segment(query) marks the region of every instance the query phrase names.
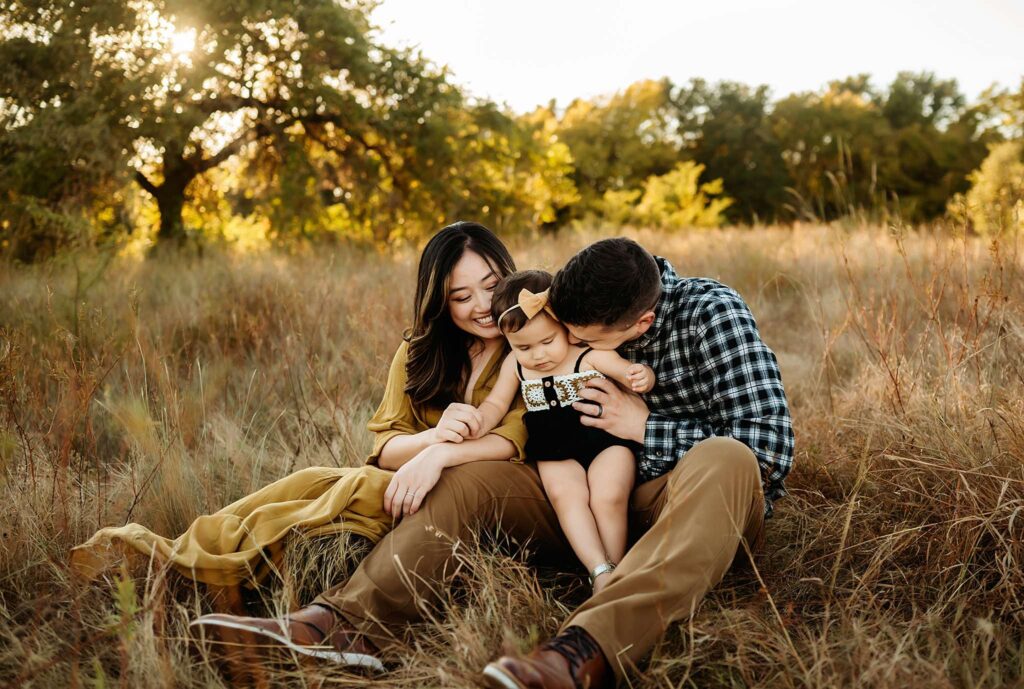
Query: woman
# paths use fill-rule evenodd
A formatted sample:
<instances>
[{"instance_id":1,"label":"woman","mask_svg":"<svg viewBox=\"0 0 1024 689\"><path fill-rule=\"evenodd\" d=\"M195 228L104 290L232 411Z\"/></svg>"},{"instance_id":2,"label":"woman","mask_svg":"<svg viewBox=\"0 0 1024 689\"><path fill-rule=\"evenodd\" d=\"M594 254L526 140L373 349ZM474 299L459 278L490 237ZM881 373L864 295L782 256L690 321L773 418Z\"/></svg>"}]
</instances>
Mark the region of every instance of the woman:
<instances>
[{"instance_id":1,"label":"woman","mask_svg":"<svg viewBox=\"0 0 1024 689\"><path fill-rule=\"evenodd\" d=\"M480 417L475 408L486 398L496 380L507 345L490 318L491 292L500 278L516 270L508 250L492 232L478 223L458 222L442 229L426 245L419 261L413 325L405 334L391 365L384 397L369 426L376 439L368 462L388 471L370 467L341 469L318 467L302 470L269 485L214 514L199 517L179 539L166 539L137 524L102 530L72 553L72 564L81 575L91 579L128 552L135 551L168 563L183 575L214 586L231 587L263 578L280 558L284 539L294 530L317 535L347 530L378 542L397 519L417 511L444 468L478 460L522 460L526 434L522 421L522 408L513 409L491 433L480 439L466 440L479 426Z\"/></svg>"},{"instance_id":2,"label":"woman","mask_svg":"<svg viewBox=\"0 0 1024 689\"><path fill-rule=\"evenodd\" d=\"M442 229L425 247L419 263L413 327L407 331L392 363L383 400L368 428L376 434L374 448L368 461L396 472L385 495L384 509L395 518L416 512L444 468L473 461L507 459L522 461L525 438L521 405L511 411L493 431L480 439L466 440L479 429L482 418L477 408L493 387L509 347L490 314L492 292L501 278L515 271L513 259L498 238L480 224L459 222Z\"/></svg>"},{"instance_id":3,"label":"woman","mask_svg":"<svg viewBox=\"0 0 1024 689\"><path fill-rule=\"evenodd\" d=\"M490 231L478 224L461 222L444 228L426 245L419 264L413 327L406 333L392 363L383 400L369 425L376 438L368 463L394 470L383 496L383 511L402 523L388 533L345 582L321 594L309 605L276 619L207 614L190 623L205 639L218 643L229 659L233 649L288 651L351 666L384 670L376 654L396 640L405 624L421 619L424 604L438 595L437 583L452 576L454 545L478 526L499 523L503 506L511 505L516 518L501 520L502 528L538 545L564 547L564 541L535 471L521 463L526 438L522 404L512 409L488 435L469 440L483 421L477 409L493 388L508 348L490 313L492 291L500 279L516 270L509 252ZM255 669L260 661L248 659L235 663ZM436 485L439 498L423 503ZM387 474L371 466L364 469Z\"/></svg>"}]
</instances>

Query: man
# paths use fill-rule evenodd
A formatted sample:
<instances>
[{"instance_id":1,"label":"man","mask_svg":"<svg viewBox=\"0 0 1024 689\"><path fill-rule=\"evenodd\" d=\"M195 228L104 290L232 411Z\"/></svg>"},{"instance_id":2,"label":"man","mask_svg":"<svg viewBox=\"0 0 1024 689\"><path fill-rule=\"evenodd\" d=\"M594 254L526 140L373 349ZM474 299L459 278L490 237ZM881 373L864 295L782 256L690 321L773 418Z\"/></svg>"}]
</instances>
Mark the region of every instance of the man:
<instances>
[{"instance_id":1,"label":"man","mask_svg":"<svg viewBox=\"0 0 1024 689\"><path fill-rule=\"evenodd\" d=\"M637 540L611 574L607 586L574 612L557 635L524 656L504 656L484 667L484 681L496 689L610 687L656 643L670 623L690 616L702 598L724 575L743 542L754 551L763 540L764 519L771 515L773 501L786 494L782 483L792 464L794 434L775 356L762 341L748 308L736 292L713 280L679 278L667 260L655 258L634 241L619 238L600 241L582 250L556 275L550 294L553 309L575 340L598 349L618 349L624 357L653 367L659 383L644 399L624 392L609 380L595 380L574 407L588 416L583 422L644 445L638 460L639 483L631 496L630 527ZM250 632L297 651L351 664L380 667L375 655L409 622L417 620L450 569L452 542L468 537L472 524L497 525L513 540L531 539L534 548L571 555L535 472L512 463L479 462L446 469L419 511L408 516L380 543L345 584L322 595L314 604L276 621L213 615L197 620L231 643L233 631Z\"/></svg>"},{"instance_id":2,"label":"man","mask_svg":"<svg viewBox=\"0 0 1024 689\"><path fill-rule=\"evenodd\" d=\"M650 650L671 622L689 617L705 593L723 577L743 540L753 551L762 543L764 519L771 516L773 501L786 494L782 482L792 465L793 439L791 420L775 356L762 341L748 307L737 293L712 279L680 279L667 260L653 257L631 239L602 240L582 250L556 275L550 293L551 305L575 342L599 349L617 349L627 360L652 366L657 374L657 386L642 399L625 393L608 380L594 381L575 407L589 416L582 422L644 445L638 459L639 483L630 500L630 528L644 531L613 572L609 584L570 615L559 634L523 658L503 657L484 668L491 686L506 689L537 687L607 686Z\"/></svg>"}]
</instances>

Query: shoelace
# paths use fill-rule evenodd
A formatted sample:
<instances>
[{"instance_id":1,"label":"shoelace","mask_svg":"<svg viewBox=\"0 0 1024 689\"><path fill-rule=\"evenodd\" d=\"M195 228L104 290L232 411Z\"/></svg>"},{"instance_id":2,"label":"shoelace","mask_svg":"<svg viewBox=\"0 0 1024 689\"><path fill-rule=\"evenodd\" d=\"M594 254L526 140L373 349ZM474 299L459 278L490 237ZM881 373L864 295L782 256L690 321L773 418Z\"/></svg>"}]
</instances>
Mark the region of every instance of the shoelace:
<instances>
[{"instance_id":1,"label":"shoelace","mask_svg":"<svg viewBox=\"0 0 1024 689\"><path fill-rule=\"evenodd\" d=\"M570 674L577 689L587 689L581 685L578 673L583 664L601 652L600 648L591 636L582 627L571 626L558 635L542 644L542 648L556 651L568 660Z\"/></svg>"}]
</instances>

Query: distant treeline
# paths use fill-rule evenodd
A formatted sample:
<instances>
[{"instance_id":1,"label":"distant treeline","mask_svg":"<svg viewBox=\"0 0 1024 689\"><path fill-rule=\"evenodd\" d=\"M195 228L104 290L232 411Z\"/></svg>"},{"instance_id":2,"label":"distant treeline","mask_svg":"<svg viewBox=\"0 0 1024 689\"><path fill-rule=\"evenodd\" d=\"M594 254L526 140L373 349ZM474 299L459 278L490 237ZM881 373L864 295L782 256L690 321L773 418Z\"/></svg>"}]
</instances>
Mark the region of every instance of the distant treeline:
<instances>
[{"instance_id":1,"label":"distant treeline","mask_svg":"<svg viewBox=\"0 0 1024 689\"><path fill-rule=\"evenodd\" d=\"M66 0L4 4L0 17L0 251L28 261L68 244L111 242L152 230L158 245L182 243L191 237L231 236L242 228L280 242L337 235L381 243L418 237L451 219L471 217L508 231L540 227L550 231L582 219L674 227L837 218L860 212L874 218L924 222L953 214L979 231L1005 231L1019 221L1019 200L1024 197L1024 79L1017 91L991 88L971 104L954 82L928 73L901 73L883 88L861 75L831 82L823 90L773 99L767 87L696 79L680 85L666 79L638 82L611 96L518 114L462 91L446 72L418 53L383 46L367 15L373 3L324 1L239 3L216 0L96 0L80 6Z\"/></svg>"}]
</instances>

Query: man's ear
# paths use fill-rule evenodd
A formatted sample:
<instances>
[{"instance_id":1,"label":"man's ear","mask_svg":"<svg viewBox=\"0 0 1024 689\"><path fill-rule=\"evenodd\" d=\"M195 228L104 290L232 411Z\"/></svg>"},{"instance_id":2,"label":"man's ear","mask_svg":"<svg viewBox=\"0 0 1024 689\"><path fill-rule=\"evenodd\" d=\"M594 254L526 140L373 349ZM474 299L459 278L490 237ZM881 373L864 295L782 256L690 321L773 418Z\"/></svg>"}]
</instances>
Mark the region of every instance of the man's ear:
<instances>
[{"instance_id":1,"label":"man's ear","mask_svg":"<svg viewBox=\"0 0 1024 689\"><path fill-rule=\"evenodd\" d=\"M651 326L655 318L655 313L652 309L645 312L639 317L634 326L636 329L636 335L639 336L645 333Z\"/></svg>"}]
</instances>

